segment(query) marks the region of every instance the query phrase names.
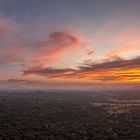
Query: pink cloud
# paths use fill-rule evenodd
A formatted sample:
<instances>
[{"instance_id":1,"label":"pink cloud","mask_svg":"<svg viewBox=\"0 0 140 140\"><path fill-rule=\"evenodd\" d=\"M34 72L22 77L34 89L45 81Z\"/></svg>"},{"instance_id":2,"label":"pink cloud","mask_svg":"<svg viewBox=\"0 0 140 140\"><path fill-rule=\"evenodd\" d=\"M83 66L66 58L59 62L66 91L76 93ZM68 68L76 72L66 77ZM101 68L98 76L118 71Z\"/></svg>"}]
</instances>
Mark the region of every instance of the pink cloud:
<instances>
[{"instance_id":1,"label":"pink cloud","mask_svg":"<svg viewBox=\"0 0 140 140\"><path fill-rule=\"evenodd\" d=\"M126 57L132 55L139 55L140 51L140 30L136 28L127 28L127 29L123 31L119 31L118 33L114 34L110 37L111 36L107 37L107 42L113 45L117 46L119 46L114 49L110 51L105 54L105 57L117 57L115 56L122 57Z\"/></svg>"},{"instance_id":2,"label":"pink cloud","mask_svg":"<svg viewBox=\"0 0 140 140\"><path fill-rule=\"evenodd\" d=\"M23 26L25 25L20 24L20 25L13 20L15 19L10 18L0 17L0 35L2 42L1 40L0 49L0 63L6 64L10 63L23 62L30 66L38 66L43 65L47 66L51 65L62 64L72 65L78 63L84 59L86 55L87 51L85 51L89 48L86 41L88 41L82 35L77 33L74 31L64 30L66 31L58 31L52 32L46 37L44 37L44 31L42 34L42 30L39 32L40 36L38 36L38 31L40 30L40 26L39 24L37 29L36 27L35 31L37 31L37 37L31 39L31 40L28 38L32 37L32 28L30 34L28 34L27 28Z\"/></svg>"},{"instance_id":3,"label":"pink cloud","mask_svg":"<svg viewBox=\"0 0 140 140\"><path fill-rule=\"evenodd\" d=\"M139 52L140 54L140 47L136 46L132 46L126 45L128 46L123 46L115 49L111 51L106 54L106 57L110 58L113 57L121 56L122 57L130 53L133 54L131 53Z\"/></svg>"},{"instance_id":4,"label":"pink cloud","mask_svg":"<svg viewBox=\"0 0 140 140\"><path fill-rule=\"evenodd\" d=\"M82 59L86 59L85 58L87 51L88 46L83 38L79 35L71 32L65 31L63 32L52 32L46 39L46 40L38 42L35 44L36 48L39 48L39 51L36 56L32 58L32 62L35 64L45 63L47 62L48 64L51 63L52 65L61 64L61 63L69 65L69 64L73 64L82 61Z\"/></svg>"}]
</instances>

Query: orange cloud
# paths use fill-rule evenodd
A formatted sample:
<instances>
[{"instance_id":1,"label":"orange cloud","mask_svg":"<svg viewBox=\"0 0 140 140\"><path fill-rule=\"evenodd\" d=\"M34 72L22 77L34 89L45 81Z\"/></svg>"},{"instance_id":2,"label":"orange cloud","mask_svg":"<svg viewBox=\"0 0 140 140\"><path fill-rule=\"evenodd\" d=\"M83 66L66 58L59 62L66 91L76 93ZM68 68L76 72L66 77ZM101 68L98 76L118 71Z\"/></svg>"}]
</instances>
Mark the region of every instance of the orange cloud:
<instances>
[{"instance_id":1,"label":"orange cloud","mask_svg":"<svg viewBox=\"0 0 140 140\"><path fill-rule=\"evenodd\" d=\"M71 69L67 68L65 69L51 68L31 69L24 71L24 74L34 74L44 76L48 78L69 79L68 78L75 80L73 79L78 79L82 80L83 79L88 81L99 82L105 82L103 81L112 82L134 82L140 82L140 74L139 76L140 70L140 57L138 57L128 60L119 59L113 60L104 61L100 63L94 63L88 64L84 66L79 66L79 67L75 69Z\"/></svg>"},{"instance_id":2,"label":"orange cloud","mask_svg":"<svg viewBox=\"0 0 140 140\"><path fill-rule=\"evenodd\" d=\"M33 74L38 76L35 79L39 79L38 75L48 79L48 78L56 80L68 80L82 82L107 82L113 83L122 82L140 82L140 75L139 77L140 69L140 58L138 57L131 59L127 56L137 53L139 57L140 48L139 31L135 30L122 32L119 32L111 37L107 35L106 41L119 47L110 50L102 56L100 57L104 58L99 60L101 61L95 62L93 61L94 53L96 56L96 52L88 39L79 34L75 33L75 31L57 31L48 33L47 37L43 35L30 39L32 32L29 36L24 29L19 27L12 19L0 18L0 64L9 64L18 63L26 65L26 68L21 68L24 72L24 76L28 77L28 76ZM106 31L110 26L110 22L101 29L93 41L99 42L104 35ZM120 59L122 58L128 58L126 59Z\"/></svg>"}]
</instances>

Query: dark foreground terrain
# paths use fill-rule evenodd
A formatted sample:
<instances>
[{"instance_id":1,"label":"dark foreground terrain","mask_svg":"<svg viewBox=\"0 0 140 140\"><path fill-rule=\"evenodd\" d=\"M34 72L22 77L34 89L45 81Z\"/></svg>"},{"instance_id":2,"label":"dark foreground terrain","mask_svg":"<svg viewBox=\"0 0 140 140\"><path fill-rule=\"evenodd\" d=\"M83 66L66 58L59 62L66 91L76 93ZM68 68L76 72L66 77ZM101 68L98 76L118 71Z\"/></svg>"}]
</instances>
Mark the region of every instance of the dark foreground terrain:
<instances>
[{"instance_id":1,"label":"dark foreground terrain","mask_svg":"<svg viewBox=\"0 0 140 140\"><path fill-rule=\"evenodd\" d=\"M129 91L111 92L102 92L98 93L94 92L63 91L60 92L50 91L45 92L41 91L1 91L0 94L0 140L140 140L140 95L139 91L127 92Z\"/></svg>"}]
</instances>

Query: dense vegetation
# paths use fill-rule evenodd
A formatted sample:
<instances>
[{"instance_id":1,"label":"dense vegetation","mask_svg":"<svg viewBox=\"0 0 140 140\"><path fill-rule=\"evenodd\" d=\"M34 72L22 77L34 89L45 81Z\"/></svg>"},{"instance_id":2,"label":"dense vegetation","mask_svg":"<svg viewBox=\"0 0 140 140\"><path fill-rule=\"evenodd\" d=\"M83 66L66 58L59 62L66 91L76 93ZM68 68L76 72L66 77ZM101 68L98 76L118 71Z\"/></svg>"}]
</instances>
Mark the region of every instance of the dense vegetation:
<instances>
[{"instance_id":1,"label":"dense vegetation","mask_svg":"<svg viewBox=\"0 0 140 140\"><path fill-rule=\"evenodd\" d=\"M23 92L15 91L7 92L9 91L1 91L0 96L0 140L140 140L140 103L138 99L140 99L140 95L137 91L135 94L127 93L92 93L76 92L72 91L66 92L58 92L52 91L48 92L36 91L28 91Z\"/></svg>"}]
</instances>

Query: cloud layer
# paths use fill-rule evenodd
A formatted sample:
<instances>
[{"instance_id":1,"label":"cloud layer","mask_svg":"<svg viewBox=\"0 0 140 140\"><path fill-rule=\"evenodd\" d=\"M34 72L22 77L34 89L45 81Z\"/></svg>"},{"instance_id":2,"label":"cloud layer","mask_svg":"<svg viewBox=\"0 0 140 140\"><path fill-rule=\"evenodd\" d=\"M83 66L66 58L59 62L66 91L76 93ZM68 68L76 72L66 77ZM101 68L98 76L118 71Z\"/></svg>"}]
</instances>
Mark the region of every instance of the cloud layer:
<instances>
[{"instance_id":1,"label":"cloud layer","mask_svg":"<svg viewBox=\"0 0 140 140\"><path fill-rule=\"evenodd\" d=\"M56 80L68 79L81 81L104 82L104 81L111 82L140 82L140 58L139 53L140 49L140 45L139 36L140 38L139 30L131 28L125 31L121 31L111 36L106 35L104 40L103 38L107 30L111 25L110 23L103 27L92 37L86 36L74 30L63 29L47 31L44 32L39 28L40 26L33 25L31 30L23 24L15 22L13 18L0 17L0 64L3 71L8 69L12 76L16 73L21 73L21 77L29 77L32 75L36 76L36 79L42 76L45 80L52 79L58 79ZM106 43L118 46L104 51L104 47L99 52L100 43L101 41L105 47ZM101 52L103 52L101 57L96 57ZM17 69L21 69L18 72ZM15 68L15 64L17 68Z\"/></svg>"},{"instance_id":2,"label":"cloud layer","mask_svg":"<svg viewBox=\"0 0 140 140\"><path fill-rule=\"evenodd\" d=\"M78 78L83 79L88 77L89 79L97 81L114 81L119 80L119 81L124 79L129 80L139 80L140 76L139 74L140 68L140 57L137 57L132 59L126 60L118 58L114 60L105 60L102 62L93 63L89 64L90 63L82 65L84 66L79 66L75 69L65 69L49 68L31 69L24 71L24 74L33 74L45 76L51 78Z\"/></svg>"}]
</instances>

